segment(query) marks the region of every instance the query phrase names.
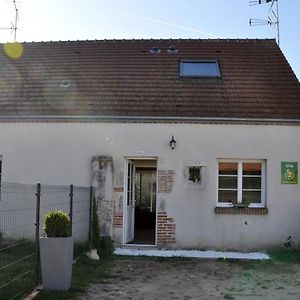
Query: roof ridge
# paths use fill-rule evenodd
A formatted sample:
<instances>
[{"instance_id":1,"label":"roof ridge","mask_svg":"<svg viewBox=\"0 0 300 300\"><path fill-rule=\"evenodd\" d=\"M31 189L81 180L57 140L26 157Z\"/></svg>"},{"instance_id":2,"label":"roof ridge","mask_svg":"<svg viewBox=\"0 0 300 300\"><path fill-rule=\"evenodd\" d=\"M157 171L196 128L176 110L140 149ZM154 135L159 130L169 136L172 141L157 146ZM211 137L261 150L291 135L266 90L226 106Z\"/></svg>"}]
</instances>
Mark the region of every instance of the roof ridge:
<instances>
[{"instance_id":1,"label":"roof ridge","mask_svg":"<svg viewBox=\"0 0 300 300\"><path fill-rule=\"evenodd\" d=\"M115 42L194 42L198 41L205 42L222 42L226 41L231 42L258 42L273 41L277 41L273 38L265 38L261 39L257 38L211 38L204 39L198 38L152 38L127 39L122 38L118 39L102 39L70 40L66 40L32 41L24 41L18 43L27 44L32 44L51 43L55 44L56 43L95 43L100 42L98 43ZM13 42L2 42L0 44L15 43Z\"/></svg>"}]
</instances>

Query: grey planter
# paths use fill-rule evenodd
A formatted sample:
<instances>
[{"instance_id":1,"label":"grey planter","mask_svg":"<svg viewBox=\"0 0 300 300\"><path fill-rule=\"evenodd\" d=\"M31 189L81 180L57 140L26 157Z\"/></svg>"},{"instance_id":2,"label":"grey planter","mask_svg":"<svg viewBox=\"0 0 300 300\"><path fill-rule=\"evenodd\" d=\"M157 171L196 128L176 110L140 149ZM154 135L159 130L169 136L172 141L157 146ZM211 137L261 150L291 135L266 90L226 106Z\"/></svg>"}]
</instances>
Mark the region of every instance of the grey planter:
<instances>
[{"instance_id":1,"label":"grey planter","mask_svg":"<svg viewBox=\"0 0 300 300\"><path fill-rule=\"evenodd\" d=\"M72 271L73 256L74 242L72 237L42 238L41 236L40 241L40 249L41 265L42 275L43 289L47 291L53 290L60 291L66 291L71 287Z\"/></svg>"}]
</instances>

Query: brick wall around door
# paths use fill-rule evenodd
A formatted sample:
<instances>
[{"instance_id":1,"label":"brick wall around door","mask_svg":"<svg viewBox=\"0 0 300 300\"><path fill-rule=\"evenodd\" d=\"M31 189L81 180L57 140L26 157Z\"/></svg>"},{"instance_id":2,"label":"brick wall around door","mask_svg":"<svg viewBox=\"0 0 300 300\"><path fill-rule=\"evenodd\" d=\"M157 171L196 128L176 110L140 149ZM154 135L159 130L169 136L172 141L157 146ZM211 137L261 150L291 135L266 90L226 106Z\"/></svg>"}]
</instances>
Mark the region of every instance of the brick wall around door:
<instances>
[{"instance_id":1,"label":"brick wall around door","mask_svg":"<svg viewBox=\"0 0 300 300\"><path fill-rule=\"evenodd\" d=\"M176 227L175 222L173 218L168 216L167 213L163 212L159 212L157 215L158 220L157 221L157 245L160 247L166 246L170 246L175 243L176 243Z\"/></svg>"},{"instance_id":2,"label":"brick wall around door","mask_svg":"<svg viewBox=\"0 0 300 300\"><path fill-rule=\"evenodd\" d=\"M123 214L121 213L115 213L113 217L113 227L116 228L122 228L123 226Z\"/></svg>"}]
</instances>

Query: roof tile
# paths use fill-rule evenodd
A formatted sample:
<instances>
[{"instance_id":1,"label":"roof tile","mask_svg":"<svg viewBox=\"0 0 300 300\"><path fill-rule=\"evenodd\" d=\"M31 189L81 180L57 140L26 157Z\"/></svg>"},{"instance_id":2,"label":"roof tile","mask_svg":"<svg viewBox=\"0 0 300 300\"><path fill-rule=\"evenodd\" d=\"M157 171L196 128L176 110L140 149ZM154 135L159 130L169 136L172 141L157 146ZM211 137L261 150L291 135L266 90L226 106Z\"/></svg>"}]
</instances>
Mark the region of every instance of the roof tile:
<instances>
[{"instance_id":1,"label":"roof tile","mask_svg":"<svg viewBox=\"0 0 300 300\"><path fill-rule=\"evenodd\" d=\"M238 40L109 40L23 43L24 51L20 59L11 59L4 53L2 44L0 51L0 116L29 115L47 116L60 115L110 116L189 117L212 117L300 119L300 87L298 81L281 51L274 40ZM180 78L178 68L180 59L218 59L221 68L222 78L213 79L201 78ZM152 53L148 51L154 46L160 48L160 53ZM167 53L170 45L178 49L177 53Z\"/></svg>"}]
</instances>

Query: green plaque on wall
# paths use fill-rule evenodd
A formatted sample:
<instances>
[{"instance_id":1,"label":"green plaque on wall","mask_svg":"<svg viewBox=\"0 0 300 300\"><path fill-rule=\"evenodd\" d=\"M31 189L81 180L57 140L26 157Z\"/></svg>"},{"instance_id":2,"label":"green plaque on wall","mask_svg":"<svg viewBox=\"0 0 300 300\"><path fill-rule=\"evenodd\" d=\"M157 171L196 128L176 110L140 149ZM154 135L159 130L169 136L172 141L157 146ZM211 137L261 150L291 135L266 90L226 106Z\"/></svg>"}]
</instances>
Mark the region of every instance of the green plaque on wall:
<instances>
[{"instance_id":1,"label":"green plaque on wall","mask_svg":"<svg viewBox=\"0 0 300 300\"><path fill-rule=\"evenodd\" d=\"M298 163L296 162L281 162L281 183L284 184L297 184L298 182Z\"/></svg>"}]
</instances>

